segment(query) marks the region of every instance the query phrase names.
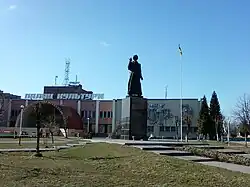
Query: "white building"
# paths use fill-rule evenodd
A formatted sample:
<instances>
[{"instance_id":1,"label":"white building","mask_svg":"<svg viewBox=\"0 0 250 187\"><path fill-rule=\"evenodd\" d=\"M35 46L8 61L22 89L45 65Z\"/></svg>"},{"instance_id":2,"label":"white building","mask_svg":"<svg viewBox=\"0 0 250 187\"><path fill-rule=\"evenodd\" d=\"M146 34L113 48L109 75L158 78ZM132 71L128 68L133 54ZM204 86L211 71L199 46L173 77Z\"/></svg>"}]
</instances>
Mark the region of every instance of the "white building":
<instances>
[{"instance_id":1,"label":"white building","mask_svg":"<svg viewBox=\"0 0 250 187\"><path fill-rule=\"evenodd\" d=\"M149 137L152 134L157 137L172 138L176 138L176 137L180 138L180 117L181 119L180 110L180 99L148 99L148 109L147 132ZM187 131L187 124L188 118L190 122L189 138L197 138L197 122L201 105L201 101L197 99L183 99L183 104L182 108L183 116L183 128L182 130L183 134L183 138L185 138ZM113 120L112 124L114 130L116 126L120 124L121 116L122 100L118 99L119 100L114 100L113 105Z\"/></svg>"}]
</instances>

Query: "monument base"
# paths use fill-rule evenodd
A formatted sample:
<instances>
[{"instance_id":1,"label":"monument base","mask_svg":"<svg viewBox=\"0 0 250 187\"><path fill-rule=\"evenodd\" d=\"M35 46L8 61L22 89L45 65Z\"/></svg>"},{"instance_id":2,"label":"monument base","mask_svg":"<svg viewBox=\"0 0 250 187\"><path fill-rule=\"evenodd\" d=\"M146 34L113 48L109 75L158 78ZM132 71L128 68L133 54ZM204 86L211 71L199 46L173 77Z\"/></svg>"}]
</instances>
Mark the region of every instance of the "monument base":
<instances>
[{"instance_id":1,"label":"monument base","mask_svg":"<svg viewBox=\"0 0 250 187\"><path fill-rule=\"evenodd\" d=\"M128 97L122 100L121 127L122 125L121 133L121 139L138 140L148 140L147 133L147 99L139 97Z\"/></svg>"}]
</instances>

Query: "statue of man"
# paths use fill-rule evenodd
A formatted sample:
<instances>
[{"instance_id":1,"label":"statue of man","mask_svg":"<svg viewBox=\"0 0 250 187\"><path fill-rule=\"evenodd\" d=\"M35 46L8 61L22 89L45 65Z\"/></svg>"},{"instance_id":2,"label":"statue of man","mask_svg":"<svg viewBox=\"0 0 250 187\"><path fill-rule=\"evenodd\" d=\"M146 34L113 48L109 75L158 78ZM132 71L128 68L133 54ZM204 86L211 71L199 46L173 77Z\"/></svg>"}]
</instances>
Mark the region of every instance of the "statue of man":
<instances>
[{"instance_id":1,"label":"statue of man","mask_svg":"<svg viewBox=\"0 0 250 187\"><path fill-rule=\"evenodd\" d=\"M142 97L142 93L141 84L140 80L143 80L141 69L141 65L142 64L138 63L138 56L136 55L133 56L133 62L131 57L129 60L128 69L130 72L130 78L128 84L128 95L131 96L138 97Z\"/></svg>"}]
</instances>

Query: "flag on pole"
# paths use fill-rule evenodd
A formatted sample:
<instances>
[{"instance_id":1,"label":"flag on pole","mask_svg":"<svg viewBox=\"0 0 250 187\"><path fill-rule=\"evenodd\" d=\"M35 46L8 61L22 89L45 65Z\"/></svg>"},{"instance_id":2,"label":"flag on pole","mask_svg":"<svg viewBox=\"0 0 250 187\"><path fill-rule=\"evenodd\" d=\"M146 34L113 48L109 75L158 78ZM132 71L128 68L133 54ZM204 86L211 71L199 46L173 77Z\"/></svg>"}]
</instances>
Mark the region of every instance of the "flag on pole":
<instances>
[{"instance_id":1,"label":"flag on pole","mask_svg":"<svg viewBox=\"0 0 250 187\"><path fill-rule=\"evenodd\" d=\"M182 50L179 43L179 49L178 47L179 51L181 57L183 53L182 54Z\"/></svg>"}]
</instances>

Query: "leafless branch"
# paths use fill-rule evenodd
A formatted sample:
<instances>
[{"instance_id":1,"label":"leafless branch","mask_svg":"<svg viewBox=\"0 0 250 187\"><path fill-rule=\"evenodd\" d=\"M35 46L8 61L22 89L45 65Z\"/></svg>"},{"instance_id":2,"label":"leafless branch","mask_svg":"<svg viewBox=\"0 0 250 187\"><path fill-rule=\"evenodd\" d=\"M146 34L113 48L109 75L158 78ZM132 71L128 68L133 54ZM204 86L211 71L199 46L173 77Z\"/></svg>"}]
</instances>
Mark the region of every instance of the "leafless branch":
<instances>
[{"instance_id":1,"label":"leafless branch","mask_svg":"<svg viewBox=\"0 0 250 187\"><path fill-rule=\"evenodd\" d=\"M244 94L243 96L239 98L233 111L233 116L235 120L236 121L241 124L245 124L249 125L250 123L250 96L248 94Z\"/></svg>"}]
</instances>

